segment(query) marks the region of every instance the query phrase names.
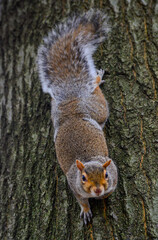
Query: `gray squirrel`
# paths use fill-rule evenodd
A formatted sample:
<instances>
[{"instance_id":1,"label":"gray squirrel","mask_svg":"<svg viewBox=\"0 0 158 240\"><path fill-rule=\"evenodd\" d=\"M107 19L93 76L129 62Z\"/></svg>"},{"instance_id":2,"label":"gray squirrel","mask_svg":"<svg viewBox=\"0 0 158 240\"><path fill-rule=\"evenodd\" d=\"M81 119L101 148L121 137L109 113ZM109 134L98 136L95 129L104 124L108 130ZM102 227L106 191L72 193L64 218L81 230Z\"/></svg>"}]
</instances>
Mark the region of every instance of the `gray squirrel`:
<instances>
[{"instance_id":1,"label":"gray squirrel","mask_svg":"<svg viewBox=\"0 0 158 240\"><path fill-rule=\"evenodd\" d=\"M51 115L54 127L54 138L57 158L62 169L67 178L68 183L76 198L81 208L81 216L86 224L91 221L92 214L88 200L90 198L106 198L116 189L118 176L117 169L112 159L109 158L107 144L102 130L109 114L108 104L99 86L103 82L102 78L105 71L96 69L92 56L98 46L107 36L110 29L107 22L108 17L99 10L91 10L79 16L75 16L60 24L45 37L43 45L40 46L38 52L38 62L39 76L42 86L43 91L50 94L52 99L51 104Z\"/></svg>"}]
</instances>

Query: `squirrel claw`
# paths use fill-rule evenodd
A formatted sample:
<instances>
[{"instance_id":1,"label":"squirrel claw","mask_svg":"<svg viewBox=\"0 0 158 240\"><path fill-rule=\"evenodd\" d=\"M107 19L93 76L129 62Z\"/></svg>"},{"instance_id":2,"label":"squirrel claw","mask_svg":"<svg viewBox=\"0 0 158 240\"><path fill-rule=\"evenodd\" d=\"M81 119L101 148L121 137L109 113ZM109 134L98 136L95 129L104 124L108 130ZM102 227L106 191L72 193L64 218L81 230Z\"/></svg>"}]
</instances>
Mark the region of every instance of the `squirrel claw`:
<instances>
[{"instance_id":1,"label":"squirrel claw","mask_svg":"<svg viewBox=\"0 0 158 240\"><path fill-rule=\"evenodd\" d=\"M98 84L100 85L104 83L106 81L104 80L100 80L102 81Z\"/></svg>"},{"instance_id":2,"label":"squirrel claw","mask_svg":"<svg viewBox=\"0 0 158 240\"><path fill-rule=\"evenodd\" d=\"M102 80L102 78L104 74L105 70L99 69L101 70L97 70L97 77L96 77L98 85L100 85L104 83L105 81L106 80ZM99 76L99 81L98 79Z\"/></svg>"},{"instance_id":3,"label":"squirrel claw","mask_svg":"<svg viewBox=\"0 0 158 240\"><path fill-rule=\"evenodd\" d=\"M92 219L92 213L90 209L88 212L81 211L80 216L80 218L83 218L84 224L87 225L89 221L90 223Z\"/></svg>"},{"instance_id":4,"label":"squirrel claw","mask_svg":"<svg viewBox=\"0 0 158 240\"><path fill-rule=\"evenodd\" d=\"M105 70L99 69L101 70L97 70L97 76L98 74L101 78L101 80L105 72Z\"/></svg>"}]
</instances>

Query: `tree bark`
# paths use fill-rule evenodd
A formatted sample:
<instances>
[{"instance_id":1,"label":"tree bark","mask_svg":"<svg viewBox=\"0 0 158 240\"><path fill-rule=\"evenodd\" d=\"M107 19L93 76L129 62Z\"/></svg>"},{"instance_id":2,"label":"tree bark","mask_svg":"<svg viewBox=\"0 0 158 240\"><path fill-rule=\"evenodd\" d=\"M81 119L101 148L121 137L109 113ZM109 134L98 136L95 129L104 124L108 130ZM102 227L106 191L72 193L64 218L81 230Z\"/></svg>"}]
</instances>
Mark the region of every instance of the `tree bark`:
<instances>
[{"instance_id":1,"label":"tree bark","mask_svg":"<svg viewBox=\"0 0 158 240\"><path fill-rule=\"evenodd\" d=\"M158 239L158 213L157 152L157 135L156 108L158 69L158 2L153 0L143 0L135 1L123 0L119 1L115 0L86 1L60 0L56 1L50 0L31 1L3 0L0 4L1 18L0 33L1 54L0 63L0 90L1 104L0 108L1 134L0 190L1 210L0 239L9 240L23 239L42 240L84 240L139 240ZM53 128L50 113L50 97L42 92L37 72L36 61L37 49L43 38L54 25L72 13L87 11L90 7L99 8L108 13L112 27L111 35L98 50L94 57L98 68L106 69L105 77L106 81L102 89L109 104L110 116L105 128L110 157L115 161L119 172L119 179L117 189L107 200L90 200L93 216L93 223L85 227L79 218L80 208L69 188L66 179L57 162L53 140Z\"/></svg>"}]
</instances>

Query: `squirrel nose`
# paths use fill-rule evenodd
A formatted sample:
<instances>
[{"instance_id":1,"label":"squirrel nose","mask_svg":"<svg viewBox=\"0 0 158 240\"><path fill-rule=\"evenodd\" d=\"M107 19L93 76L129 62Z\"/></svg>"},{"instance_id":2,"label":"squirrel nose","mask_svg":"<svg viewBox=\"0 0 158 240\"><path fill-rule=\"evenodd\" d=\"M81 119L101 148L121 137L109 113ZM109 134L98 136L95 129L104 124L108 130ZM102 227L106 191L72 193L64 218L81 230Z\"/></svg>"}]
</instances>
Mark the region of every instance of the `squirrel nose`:
<instances>
[{"instance_id":1,"label":"squirrel nose","mask_svg":"<svg viewBox=\"0 0 158 240\"><path fill-rule=\"evenodd\" d=\"M101 189L100 188L96 188L94 192L98 195L101 193Z\"/></svg>"}]
</instances>

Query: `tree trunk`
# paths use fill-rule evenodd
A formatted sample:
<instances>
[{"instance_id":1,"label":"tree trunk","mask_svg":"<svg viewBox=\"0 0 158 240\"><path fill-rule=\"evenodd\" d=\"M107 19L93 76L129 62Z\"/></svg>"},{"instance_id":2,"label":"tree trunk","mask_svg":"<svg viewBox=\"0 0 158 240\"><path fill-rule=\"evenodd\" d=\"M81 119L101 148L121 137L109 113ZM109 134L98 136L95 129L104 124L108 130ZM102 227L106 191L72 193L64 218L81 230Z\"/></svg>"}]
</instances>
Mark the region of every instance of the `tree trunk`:
<instances>
[{"instance_id":1,"label":"tree trunk","mask_svg":"<svg viewBox=\"0 0 158 240\"><path fill-rule=\"evenodd\" d=\"M9 240L25 239L38 240L94 240L139 240L158 239L158 183L156 183L158 170L156 160L157 155L156 148L156 106L158 71L158 3L153 0L141 0L137 1L121 0L80 1L66 0L25 1L11 0L4 0L0 3L1 15L0 35L1 47L0 87L1 107L1 157L0 168L1 172L0 183L1 210L0 239ZM50 113L50 97L42 92L37 72L36 61L37 49L43 38L54 25L62 19L77 11L86 11L91 7L99 8L108 13L112 27L111 36L98 50L94 57L96 61L97 68L101 68L106 70L105 78L106 82L102 88L109 103L110 116L105 128L110 157L115 160L119 173L119 179L117 189L107 200L90 200L93 216L93 223L85 227L79 218L80 208L69 188L66 179L57 162L53 140L53 128Z\"/></svg>"}]
</instances>

